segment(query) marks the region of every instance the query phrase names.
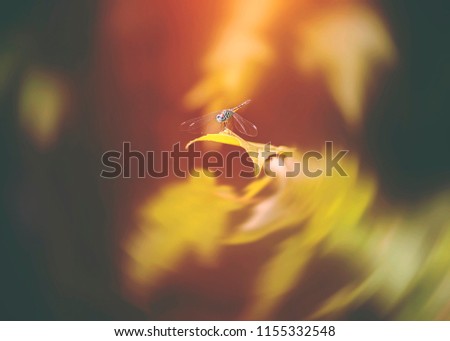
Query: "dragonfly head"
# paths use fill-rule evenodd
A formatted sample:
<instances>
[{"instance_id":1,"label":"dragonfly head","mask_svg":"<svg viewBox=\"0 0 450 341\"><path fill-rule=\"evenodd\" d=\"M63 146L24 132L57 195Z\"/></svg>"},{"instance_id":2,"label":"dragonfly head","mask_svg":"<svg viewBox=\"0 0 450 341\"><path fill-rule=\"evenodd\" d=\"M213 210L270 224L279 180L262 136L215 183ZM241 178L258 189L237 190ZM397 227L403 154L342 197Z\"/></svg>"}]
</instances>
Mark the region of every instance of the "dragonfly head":
<instances>
[{"instance_id":1,"label":"dragonfly head","mask_svg":"<svg viewBox=\"0 0 450 341\"><path fill-rule=\"evenodd\" d=\"M216 118L217 122L221 123L225 121L226 119L225 115L222 113L220 113L216 115Z\"/></svg>"}]
</instances>

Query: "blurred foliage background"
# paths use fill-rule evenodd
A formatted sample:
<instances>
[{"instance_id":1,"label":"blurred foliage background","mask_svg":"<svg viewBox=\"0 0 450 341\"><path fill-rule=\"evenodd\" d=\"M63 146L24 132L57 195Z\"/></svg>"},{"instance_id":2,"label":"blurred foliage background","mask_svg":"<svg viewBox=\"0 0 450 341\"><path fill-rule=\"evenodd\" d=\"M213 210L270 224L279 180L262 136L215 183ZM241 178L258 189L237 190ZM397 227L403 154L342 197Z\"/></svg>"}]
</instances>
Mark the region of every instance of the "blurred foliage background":
<instances>
[{"instance_id":1,"label":"blurred foliage background","mask_svg":"<svg viewBox=\"0 0 450 341\"><path fill-rule=\"evenodd\" d=\"M447 35L449 27L444 1L429 3L403 1L307 0L294 1L256 0L217 2L202 0L52 1L5 1L0 14L0 40L1 190L1 319L24 320L243 319L450 320L449 117L447 108L450 52ZM244 116L259 126L256 141L201 145L224 152L244 146L247 150L270 141L276 146L288 146L298 156L307 149L321 150L328 139L351 152L344 162L350 177L287 179L282 166L276 179L175 179L101 179L101 155L108 149L121 150L123 141L130 141L135 150L169 150L176 141L189 142L177 129L179 122L207 112L236 105L247 98L253 99Z\"/></svg>"}]
</instances>

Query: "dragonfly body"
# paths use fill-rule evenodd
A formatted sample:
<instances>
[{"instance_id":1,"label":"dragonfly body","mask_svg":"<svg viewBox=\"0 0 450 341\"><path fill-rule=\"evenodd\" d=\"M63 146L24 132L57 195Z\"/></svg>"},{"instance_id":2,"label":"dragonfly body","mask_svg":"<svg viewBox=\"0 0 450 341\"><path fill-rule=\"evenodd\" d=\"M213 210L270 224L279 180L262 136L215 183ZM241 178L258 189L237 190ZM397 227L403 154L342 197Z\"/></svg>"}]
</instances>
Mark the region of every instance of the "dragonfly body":
<instances>
[{"instance_id":1,"label":"dragonfly body","mask_svg":"<svg viewBox=\"0 0 450 341\"><path fill-rule=\"evenodd\" d=\"M252 100L246 100L246 101L233 108L229 109L224 109L218 112L209 114L183 122L181 125L182 130L196 133L199 132L205 132L209 125L212 121L216 121L216 127L218 122L222 130L234 125L237 130L242 133L251 136L257 136L257 129L255 125L236 113L239 109L248 104Z\"/></svg>"}]
</instances>

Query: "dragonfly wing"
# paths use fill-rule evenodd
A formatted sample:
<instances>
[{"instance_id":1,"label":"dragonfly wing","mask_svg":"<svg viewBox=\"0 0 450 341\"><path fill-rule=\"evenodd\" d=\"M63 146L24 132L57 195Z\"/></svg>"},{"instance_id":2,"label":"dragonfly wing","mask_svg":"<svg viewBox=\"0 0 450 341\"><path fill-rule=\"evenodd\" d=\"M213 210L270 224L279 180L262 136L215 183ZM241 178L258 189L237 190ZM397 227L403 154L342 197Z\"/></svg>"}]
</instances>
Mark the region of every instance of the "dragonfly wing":
<instances>
[{"instance_id":1,"label":"dragonfly wing","mask_svg":"<svg viewBox=\"0 0 450 341\"><path fill-rule=\"evenodd\" d=\"M233 117L234 123L234 127L240 132L246 135L253 137L257 135L258 133L257 127L252 123L236 113L234 113L232 117Z\"/></svg>"},{"instance_id":2,"label":"dragonfly wing","mask_svg":"<svg viewBox=\"0 0 450 341\"><path fill-rule=\"evenodd\" d=\"M212 113L202 116L198 117L185 121L180 124L180 130L189 132L190 133L209 133L216 132L220 130L220 124L216 121L216 117L217 113Z\"/></svg>"}]
</instances>

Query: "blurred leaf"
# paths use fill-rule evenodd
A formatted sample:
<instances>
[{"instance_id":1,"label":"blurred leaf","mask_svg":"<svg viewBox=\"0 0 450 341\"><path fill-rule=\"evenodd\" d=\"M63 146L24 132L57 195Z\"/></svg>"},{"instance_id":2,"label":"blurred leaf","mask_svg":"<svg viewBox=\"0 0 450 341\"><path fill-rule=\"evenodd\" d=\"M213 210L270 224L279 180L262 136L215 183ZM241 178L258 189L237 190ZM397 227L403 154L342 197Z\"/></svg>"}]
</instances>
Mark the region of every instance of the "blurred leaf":
<instances>
[{"instance_id":1,"label":"blurred leaf","mask_svg":"<svg viewBox=\"0 0 450 341\"><path fill-rule=\"evenodd\" d=\"M381 314L394 314L396 320L413 320L450 319L450 253L450 222L448 216L448 204L450 197L447 193L430 201L414 211L395 209L362 221L360 225L348 230L336 230L328 240L330 248L336 254L347 259L347 263L363 271L359 280L339 290L325 302L310 318L315 319L326 317L335 318L345 310L354 309L371 298Z\"/></svg>"},{"instance_id":2,"label":"blurred leaf","mask_svg":"<svg viewBox=\"0 0 450 341\"><path fill-rule=\"evenodd\" d=\"M250 97L257 87L264 70L268 67L273 59L273 50L269 45L262 33L276 15L280 3L270 0L248 0L244 2L238 1L230 2L232 10L222 32L215 38L216 42L206 56L203 63L204 76L188 93L184 99L189 108L194 109L206 106L206 111L211 111L221 107L225 107L228 103L237 102L243 98ZM251 12L251 16L246 14Z\"/></svg>"},{"instance_id":3,"label":"blurred leaf","mask_svg":"<svg viewBox=\"0 0 450 341\"><path fill-rule=\"evenodd\" d=\"M286 293L288 293L299 279L304 268L312 254L311 244L305 243L300 233L295 236L289 238L277 245L277 252L264 266L257 279L255 287L252 294L252 299L241 316L246 319L264 320L269 318L271 313L277 306Z\"/></svg>"},{"instance_id":4,"label":"blurred leaf","mask_svg":"<svg viewBox=\"0 0 450 341\"><path fill-rule=\"evenodd\" d=\"M299 43L297 53L298 65L301 71L317 72L323 75L331 93L348 123L354 125L360 122L369 88L377 78L379 72L395 63L396 55L394 44L385 25L374 10L364 5L353 4L349 6L340 6L339 9L333 7L314 16L306 22L301 22L299 30Z\"/></svg>"},{"instance_id":5,"label":"blurred leaf","mask_svg":"<svg viewBox=\"0 0 450 341\"><path fill-rule=\"evenodd\" d=\"M10 80L11 79L20 60L20 50L11 48L10 49L0 50L0 99L3 94Z\"/></svg>"},{"instance_id":6,"label":"blurred leaf","mask_svg":"<svg viewBox=\"0 0 450 341\"><path fill-rule=\"evenodd\" d=\"M297 226L295 234L291 236L277 246L277 252L263 268L257 279L253 299L244 312L243 317L251 319L268 319L272 313L286 296L302 278L304 268L315 252L317 246L327 238L333 229L348 229L348 226L356 226L371 203L375 192L374 182L363 177L358 178L358 166L355 160L347 159L343 166L348 173L349 177L320 177L320 179L302 178L285 179L289 184L281 191L288 197L278 201L282 203L277 207L272 207L268 212L276 216L273 220L269 218L264 221L257 235L261 237L265 228L269 231L301 223L302 227ZM249 241L248 233L244 231L234 237L237 242L242 240ZM359 199L357 205L354 205L355 199Z\"/></svg>"},{"instance_id":7,"label":"blurred leaf","mask_svg":"<svg viewBox=\"0 0 450 341\"><path fill-rule=\"evenodd\" d=\"M219 242L225 232L228 214L240 206L232 188L225 186L218 186L214 179L203 175L198 178L192 178L185 183L171 185L165 188L159 195L143 205L140 210L140 217L139 228L125 246L131 260L127 270L131 279L142 286L149 285L154 286L165 272L174 270L178 266L180 261L189 251L197 255L199 260L205 263L213 263L220 246Z\"/></svg>"},{"instance_id":8,"label":"blurred leaf","mask_svg":"<svg viewBox=\"0 0 450 341\"><path fill-rule=\"evenodd\" d=\"M56 142L67 110L69 95L67 85L61 77L41 70L35 69L30 71L24 81L21 92L19 102L19 115L22 128L35 144L38 148L46 149Z\"/></svg>"}]
</instances>

